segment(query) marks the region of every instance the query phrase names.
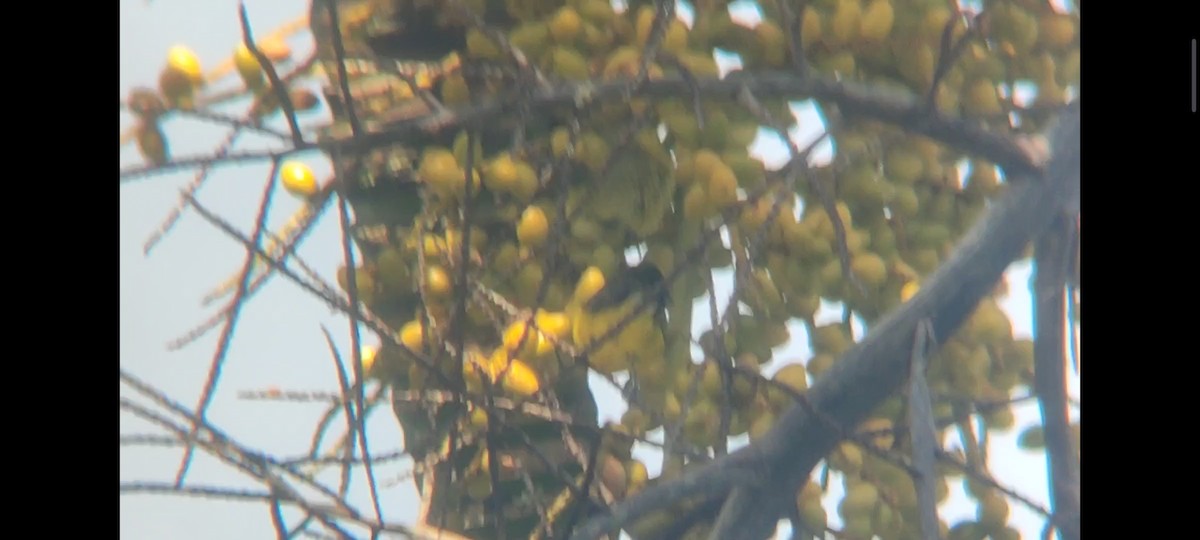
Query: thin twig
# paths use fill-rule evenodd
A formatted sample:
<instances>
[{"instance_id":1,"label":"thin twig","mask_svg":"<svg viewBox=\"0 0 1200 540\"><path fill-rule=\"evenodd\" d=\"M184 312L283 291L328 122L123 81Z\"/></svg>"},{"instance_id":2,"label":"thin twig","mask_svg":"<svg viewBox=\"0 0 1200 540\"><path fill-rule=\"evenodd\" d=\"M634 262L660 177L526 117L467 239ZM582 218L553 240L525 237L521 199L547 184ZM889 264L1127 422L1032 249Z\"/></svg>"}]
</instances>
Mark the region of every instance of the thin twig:
<instances>
[{"instance_id":1,"label":"thin twig","mask_svg":"<svg viewBox=\"0 0 1200 540\"><path fill-rule=\"evenodd\" d=\"M196 407L196 418L204 421L207 409L212 400L233 335L244 300L255 256L252 250L247 249L238 287L233 300L234 306L220 336L217 349L213 356L201 397ZM258 245L263 235L272 198L276 185L275 177L279 166L278 162L273 162L271 171L262 194L255 227L251 239L252 245ZM190 464L194 448L189 443L176 475L175 482L177 486L182 486L188 468ZM195 437L199 424L193 424L191 437ZM191 195L186 195L189 200Z\"/></svg>"}]
</instances>

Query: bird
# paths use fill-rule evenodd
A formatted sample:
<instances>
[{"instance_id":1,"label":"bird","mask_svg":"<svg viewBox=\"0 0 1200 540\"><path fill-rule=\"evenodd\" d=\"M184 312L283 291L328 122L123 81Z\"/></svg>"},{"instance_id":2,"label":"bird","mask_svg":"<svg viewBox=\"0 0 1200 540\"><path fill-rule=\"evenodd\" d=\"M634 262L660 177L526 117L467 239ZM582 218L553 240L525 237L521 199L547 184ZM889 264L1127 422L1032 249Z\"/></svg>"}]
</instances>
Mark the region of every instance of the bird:
<instances>
[{"instance_id":1,"label":"bird","mask_svg":"<svg viewBox=\"0 0 1200 540\"><path fill-rule=\"evenodd\" d=\"M610 374L628 369L632 363L640 361L664 361L665 348L666 306L670 300L661 271L650 262L644 261L636 267L621 267L597 290L587 295L589 287L579 287L572 301L573 339L576 345L590 350L587 361L591 368L601 373ZM607 336L624 322L624 326L612 336ZM586 271L582 281L593 278ZM625 322L635 312L633 319Z\"/></svg>"}]
</instances>

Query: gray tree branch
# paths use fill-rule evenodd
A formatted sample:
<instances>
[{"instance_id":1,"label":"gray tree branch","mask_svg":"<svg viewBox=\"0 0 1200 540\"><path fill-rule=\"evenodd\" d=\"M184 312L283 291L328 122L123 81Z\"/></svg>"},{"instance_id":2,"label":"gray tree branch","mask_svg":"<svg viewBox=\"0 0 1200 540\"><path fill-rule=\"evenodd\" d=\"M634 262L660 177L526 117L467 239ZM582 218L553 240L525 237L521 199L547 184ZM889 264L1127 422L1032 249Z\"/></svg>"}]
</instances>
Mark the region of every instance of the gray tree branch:
<instances>
[{"instance_id":1,"label":"gray tree branch","mask_svg":"<svg viewBox=\"0 0 1200 540\"><path fill-rule=\"evenodd\" d=\"M1061 213L1054 223L1038 240L1035 246L1034 319L1037 325L1034 352L1035 369L1034 388L1041 410L1046 442L1052 512L1062 518L1055 523L1064 540L1079 540L1080 502L1079 470L1070 432L1067 401L1065 343L1064 339L1067 273L1073 253L1071 239L1073 222Z\"/></svg>"},{"instance_id":2,"label":"gray tree branch","mask_svg":"<svg viewBox=\"0 0 1200 540\"><path fill-rule=\"evenodd\" d=\"M851 349L808 393L809 407L794 405L762 440L674 480L650 487L615 506L610 514L594 518L578 529L573 540L597 539L603 533L696 494L701 485L708 495L727 494L736 485L747 488L738 491L754 504L733 500L727 501L727 508L744 510L717 521L737 525L712 531L714 536L726 539L763 539L794 502L794 494L820 460L835 446L843 429L854 427L906 380L908 361L919 322L928 319L938 340L951 336L1028 244L1051 224L1066 206L1078 200L1080 170L1080 110L1078 100L1069 106L1045 135L1050 158L1040 175L1023 166L1005 170L1013 184L1011 191L967 232L953 256L931 276L919 293L884 319L864 340ZM1037 159L1024 153L1023 163L1037 163Z\"/></svg>"}]
</instances>

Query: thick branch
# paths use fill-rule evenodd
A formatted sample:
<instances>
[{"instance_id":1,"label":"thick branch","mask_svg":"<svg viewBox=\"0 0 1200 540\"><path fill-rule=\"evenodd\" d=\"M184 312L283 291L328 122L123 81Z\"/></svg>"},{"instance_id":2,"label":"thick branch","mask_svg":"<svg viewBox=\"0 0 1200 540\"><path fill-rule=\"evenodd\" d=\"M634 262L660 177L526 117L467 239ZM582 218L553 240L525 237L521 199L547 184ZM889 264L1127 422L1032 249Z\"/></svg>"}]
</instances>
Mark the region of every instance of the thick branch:
<instances>
[{"instance_id":1,"label":"thick branch","mask_svg":"<svg viewBox=\"0 0 1200 540\"><path fill-rule=\"evenodd\" d=\"M1079 472L1071 439L1066 396L1066 369L1064 333L1066 301L1065 295L1067 270L1072 253L1070 238L1072 223L1060 218L1038 241L1035 247L1035 303L1036 339L1034 349L1035 366L1034 389L1038 397L1045 431L1052 511L1063 518L1057 522L1063 540L1077 540L1079 536L1080 505Z\"/></svg>"},{"instance_id":2,"label":"thick branch","mask_svg":"<svg viewBox=\"0 0 1200 540\"><path fill-rule=\"evenodd\" d=\"M877 328L851 350L808 392L812 415L803 406L794 406L762 440L673 481L647 488L615 507L610 515L598 517L581 527L573 539L597 539L601 533L677 502L663 495L684 485L704 486L709 495L730 492L735 478L759 480L752 493L746 494L759 504L734 506L756 509L758 521L764 521L763 514L783 517L794 500L794 494L814 466L835 446L843 428L856 425L905 381L907 363L918 324L928 318L938 340L951 336L983 297L988 294L1009 264L1018 258L1026 245L1050 225L1063 207L1076 198L1079 190L1080 122L1079 103L1075 101L1048 135L1051 159L1041 177L1029 177L1019 183L970 230L950 260L937 270L917 295L888 316ZM724 538L761 538L759 526L730 529ZM739 519L721 519L728 523L739 523Z\"/></svg>"}]
</instances>

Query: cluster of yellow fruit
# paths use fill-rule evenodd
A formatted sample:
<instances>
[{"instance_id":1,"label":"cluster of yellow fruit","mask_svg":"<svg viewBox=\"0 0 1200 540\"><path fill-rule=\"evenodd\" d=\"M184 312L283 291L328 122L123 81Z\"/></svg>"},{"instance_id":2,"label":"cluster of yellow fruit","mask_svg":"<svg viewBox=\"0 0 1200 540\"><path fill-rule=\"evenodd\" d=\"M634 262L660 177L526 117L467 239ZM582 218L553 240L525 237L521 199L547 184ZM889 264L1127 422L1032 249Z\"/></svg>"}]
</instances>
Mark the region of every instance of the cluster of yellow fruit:
<instances>
[{"instance_id":1,"label":"cluster of yellow fruit","mask_svg":"<svg viewBox=\"0 0 1200 540\"><path fill-rule=\"evenodd\" d=\"M199 60L193 51L186 47L176 45L168 50L166 64L160 73L158 92L145 88L135 89L127 100L131 111L138 116L135 131L138 148L144 159L152 165L161 165L167 162L170 156L169 147L159 121L161 116L169 110L178 108L187 109L193 107L195 91L206 83Z\"/></svg>"},{"instance_id":2,"label":"cluster of yellow fruit","mask_svg":"<svg viewBox=\"0 0 1200 540\"><path fill-rule=\"evenodd\" d=\"M232 66L243 82L246 90L257 99L257 106L250 112L258 119L281 109L278 93L267 83L263 68L255 56L244 43L238 43L231 59L206 74L195 51L185 45L175 45L168 50L165 64L160 72L157 90L142 88L135 89L127 99L130 110L138 116L139 124L135 129L138 146L143 157L151 164L162 165L169 158L168 146L158 121L162 114L172 110L190 110L197 107L198 92L225 76ZM270 62L282 65L291 59L292 52L289 46L281 37L271 36L255 46ZM295 112L311 111L320 104L314 92L304 88L288 88L287 93Z\"/></svg>"},{"instance_id":3,"label":"cluster of yellow fruit","mask_svg":"<svg viewBox=\"0 0 1200 540\"><path fill-rule=\"evenodd\" d=\"M842 301L869 325L918 292L920 282L947 257L954 244L1004 187L993 164L974 160L964 174L961 156L932 141L864 120L846 119L832 133L838 157L796 182L796 194L770 189L764 165L747 148L759 133L760 120L732 100L704 99L697 114L691 99L634 97L621 103L591 103L581 95L578 110L541 112L551 123L525 126L520 146L468 140L466 134L413 150L413 178L427 189L423 215L388 232L385 245L369 251L354 275L359 299L398 333L399 343L432 359L439 375L389 345L370 355L367 374L403 390L437 389L460 376L471 393L490 385L517 399L530 399L581 380L572 356L586 350L587 366L605 375L629 371L638 397L613 430L637 438L660 426L679 427L684 442L701 452L719 444L721 408L732 407L726 435L761 437L810 382L823 376L855 341L842 324L818 325L812 320L822 300ZM789 68L793 59L776 2L761 2L762 21L752 28L733 23L723 1L698 2L693 22L667 21L660 38L660 61L642 61L656 18L652 3L632 1L624 12L605 0L505 0L504 10L514 23L500 30L508 43L468 26L460 55L469 62L513 63L507 45L548 77L570 80L662 77L684 69L696 78L716 77L715 46L740 53L744 70ZM991 1L960 55L947 69L934 96L939 113L1007 123L1009 80L1033 80L1044 103L1061 101L1064 88L1078 85L1078 13L1052 13L1040 1ZM801 13L801 48L816 70L848 79L929 92L947 24L955 40L967 34L967 24L944 3L927 0L815 0ZM987 300L931 361L929 375L937 419L949 421L972 402L1002 402L1032 375L1031 342L1013 339L1010 322L993 300ZM846 442L827 459L846 478L847 495L839 507L849 537L909 538L917 521L911 477L886 461ZM599 317L583 308L627 267L626 252L633 246L664 275L680 274L670 288L670 320L663 332L650 310L614 331L637 305L624 305ZM739 262L739 303L726 326L698 337L705 356L699 363L691 354L692 300L708 292L708 272ZM505 90L500 77L469 85L462 72L452 72L431 89L444 106L455 107ZM886 401L861 428L881 450L903 450L904 441L889 430L903 422L904 402L898 397ZM762 375L778 347L790 342L789 322L806 322L814 356L778 367L769 381ZM999 538L1011 535L1004 498L976 486L980 516L970 524ZM645 483L645 467L615 444L609 484L631 490ZM486 472L491 460L479 450L461 487L472 500L496 492ZM465 264L468 278L525 313L514 317L458 288ZM284 165L280 177L288 191L308 197L317 191L310 171ZM805 520L821 529L826 519L815 486L807 486L796 498ZM704 246L700 260L688 258L716 218L724 218L728 240ZM1010 407L978 407L990 429L1012 428ZM462 363L446 352L443 339L453 327L467 337ZM472 408L458 418L468 432L486 424L487 414ZM782 100L763 100L776 120L793 118ZM243 54L237 68L253 89L255 68ZM733 359L729 392L717 358ZM953 537L978 530L959 524L942 532ZM456 300L468 296L464 319L454 319ZM464 248L464 206L470 213L469 246ZM338 279L348 289L348 269ZM817 186L833 199L828 207Z\"/></svg>"},{"instance_id":4,"label":"cluster of yellow fruit","mask_svg":"<svg viewBox=\"0 0 1200 540\"><path fill-rule=\"evenodd\" d=\"M1033 353L1031 340L1013 340L1010 322L993 299L985 299L958 333L945 343L931 360L928 372L930 391L934 398L933 414L938 426L938 440L944 439L944 430L957 425L958 413L981 413L988 429L1007 430L1014 428L1014 416L1008 400L1015 386L1031 384L1033 372ZM878 535L884 538L904 538L920 536L914 526L918 521L915 492L911 478L906 472L854 442L847 441L840 444L827 458L827 465L843 474L847 494L838 507L847 534L854 538L865 538ZM1007 525L1007 500L1001 494L970 480L972 496L980 503L977 521L964 522L947 529L944 522L941 537L961 538L960 534L979 530L994 537L1017 538L1016 531ZM906 404L899 395L883 402L859 428L858 432L878 452L907 452L909 441L894 434L895 428L906 424ZM854 342L841 323L812 327L810 334L814 355L807 363L808 372L818 380ZM826 516L813 487L805 487L797 499L801 514L810 526L824 526ZM939 503L948 495L947 478L961 474L957 469L939 465L935 484Z\"/></svg>"}]
</instances>

